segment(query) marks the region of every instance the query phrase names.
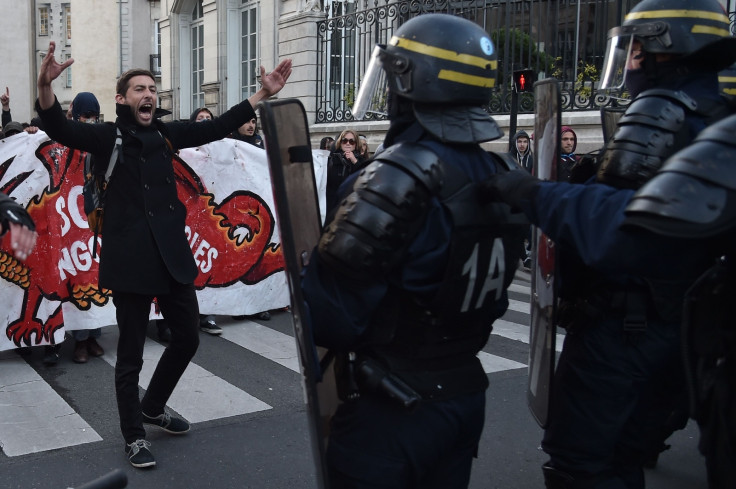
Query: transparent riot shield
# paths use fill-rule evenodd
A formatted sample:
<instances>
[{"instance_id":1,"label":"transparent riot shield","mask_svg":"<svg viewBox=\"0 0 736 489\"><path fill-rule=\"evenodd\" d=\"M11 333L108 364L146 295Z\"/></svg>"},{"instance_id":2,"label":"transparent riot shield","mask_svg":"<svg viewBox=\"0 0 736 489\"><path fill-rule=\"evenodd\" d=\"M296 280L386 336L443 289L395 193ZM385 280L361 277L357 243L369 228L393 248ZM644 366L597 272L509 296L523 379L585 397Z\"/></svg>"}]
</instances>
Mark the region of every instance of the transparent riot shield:
<instances>
[{"instance_id":1,"label":"transparent riot shield","mask_svg":"<svg viewBox=\"0 0 736 489\"><path fill-rule=\"evenodd\" d=\"M291 310L302 375L308 414L310 431L319 489L329 488L325 458L325 453L329 422L338 404L333 372L326 350L315 347L309 317L300 286L300 275L319 239L322 226L307 118L302 103L295 99L284 99L258 103L264 133L275 204L278 218L282 248L291 298Z\"/></svg>"},{"instance_id":2,"label":"transparent riot shield","mask_svg":"<svg viewBox=\"0 0 736 489\"><path fill-rule=\"evenodd\" d=\"M555 351L556 329L555 320L557 303L555 277L555 252L554 243L538 228L534 227L532 233L531 320L530 333L529 368L527 399L531 413L542 428L547 427L550 396L555 364ZM557 180L557 166L560 159L561 126L559 82L555 79L545 79L534 84L536 106L535 111L534 145L535 157L534 175L543 180Z\"/></svg>"}]
</instances>

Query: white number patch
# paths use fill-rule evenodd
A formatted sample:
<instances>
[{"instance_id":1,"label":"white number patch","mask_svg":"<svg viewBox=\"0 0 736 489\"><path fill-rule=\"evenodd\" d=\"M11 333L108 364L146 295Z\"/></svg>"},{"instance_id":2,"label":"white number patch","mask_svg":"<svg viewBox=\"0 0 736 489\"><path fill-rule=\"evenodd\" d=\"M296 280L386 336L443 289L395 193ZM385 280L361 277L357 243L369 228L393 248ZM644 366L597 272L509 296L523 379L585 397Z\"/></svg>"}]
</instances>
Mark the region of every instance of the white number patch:
<instances>
[{"instance_id":1,"label":"white number patch","mask_svg":"<svg viewBox=\"0 0 736 489\"><path fill-rule=\"evenodd\" d=\"M473 297L477 296L473 309L480 309L487 295L495 290L495 299L499 300L502 294L505 269L504 248L501 238L495 238L492 246L488 269L484 277L479 278L482 280L482 286L478 292L475 287L480 284L478 280L479 243L476 243L472 253L463 266L462 276L468 276L468 282L461 310L461 312L467 312L471 304Z\"/></svg>"}]
</instances>

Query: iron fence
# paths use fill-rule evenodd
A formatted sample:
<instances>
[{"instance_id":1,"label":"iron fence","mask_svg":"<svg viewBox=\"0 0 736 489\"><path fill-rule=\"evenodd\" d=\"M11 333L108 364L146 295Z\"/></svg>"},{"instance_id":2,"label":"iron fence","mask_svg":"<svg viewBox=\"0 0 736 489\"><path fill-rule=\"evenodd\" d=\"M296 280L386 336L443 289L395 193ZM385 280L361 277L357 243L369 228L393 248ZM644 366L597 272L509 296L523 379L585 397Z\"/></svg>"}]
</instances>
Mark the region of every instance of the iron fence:
<instances>
[{"instance_id":1,"label":"iron fence","mask_svg":"<svg viewBox=\"0 0 736 489\"><path fill-rule=\"evenodd\" d=\"M493 114L509 113L511 108L512 72L521 69L533 69L539 79L553 76L562 82L562 110L595 110L624 103L596 90L603 62L608 29L620 25L625 14L638 0L337 0L324 0L327 18L318 24L318 47L317 104L316 123L352 120L350 108L375 44L386 44L395 30L410 18L426 13L447 13L466 18L484 27L494 42L498 53L498 80L486 109ZM519 112L534 112L533 93L521 93L519 99Z\"/></svg>"}]
</instances>

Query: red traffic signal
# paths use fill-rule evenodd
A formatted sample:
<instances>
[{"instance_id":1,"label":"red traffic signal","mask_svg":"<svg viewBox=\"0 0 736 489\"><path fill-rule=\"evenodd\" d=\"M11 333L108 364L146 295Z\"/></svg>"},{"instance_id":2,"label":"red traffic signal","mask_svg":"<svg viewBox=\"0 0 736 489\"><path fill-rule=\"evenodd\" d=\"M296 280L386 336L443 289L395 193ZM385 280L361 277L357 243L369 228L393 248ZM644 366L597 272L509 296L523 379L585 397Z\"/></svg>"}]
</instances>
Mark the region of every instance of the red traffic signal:
<instances>
[{"instance_id":1,"label":"red traffic signal","mask_svg":"<svg viewBox=\"0 0 736 489\"><path fill-rule=\"evenodd\" d=\"M533 91L533 85L535 81L535 75L533 70L519 70L513 72L513 79L515 90L518 92L529 92Z\"/></svg>"}]
</instances>

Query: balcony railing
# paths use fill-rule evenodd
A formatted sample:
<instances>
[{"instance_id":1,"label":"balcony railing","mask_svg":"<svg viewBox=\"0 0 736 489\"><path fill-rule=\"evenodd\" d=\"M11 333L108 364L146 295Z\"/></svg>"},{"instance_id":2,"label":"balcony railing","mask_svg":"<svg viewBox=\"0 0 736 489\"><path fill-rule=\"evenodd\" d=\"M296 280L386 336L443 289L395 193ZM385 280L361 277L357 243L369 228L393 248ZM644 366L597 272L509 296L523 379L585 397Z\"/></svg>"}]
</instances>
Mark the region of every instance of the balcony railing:
<instances>
[{"instance_id":1,"label":"balcony railing","mask_svg":"<svg viewBox=\"0 0 736 489\"><path fill-rule=\"evenodd\" d=\"M533 68L538 78L555 77L561 81L564 110L594 110L626 103L611 98L597 91L609 29L620 24L625 14L638 0L367 0L324 0L328 18L318 24L317 123L352 120L351 107L374 45L387 43L393 33L408 19L424 13L447 13L470 19L486 29L495 44L499 59L497 84L486 110L494 114L510 113L511 107L512 71ZM519 112L534 112L533 93L523 93L519 98Z\"/></svg>"}]
</instances>

